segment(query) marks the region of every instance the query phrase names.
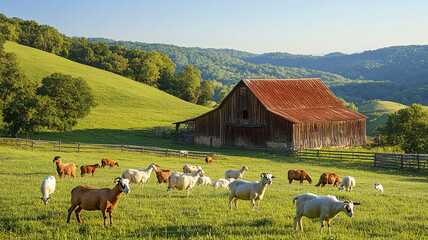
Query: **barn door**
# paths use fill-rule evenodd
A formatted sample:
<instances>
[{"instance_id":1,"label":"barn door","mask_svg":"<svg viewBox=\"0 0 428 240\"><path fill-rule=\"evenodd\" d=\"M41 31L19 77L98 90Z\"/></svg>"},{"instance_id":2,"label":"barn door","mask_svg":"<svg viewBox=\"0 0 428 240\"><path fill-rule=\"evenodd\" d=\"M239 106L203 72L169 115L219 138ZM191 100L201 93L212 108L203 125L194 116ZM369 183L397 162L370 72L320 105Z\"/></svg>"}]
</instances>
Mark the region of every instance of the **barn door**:
<instances>
[{"instance_id":1,"label":"barn door","mask_svg":"<svg viewBox=\"0 0 428 240\"><path fill-rule=\"evenodd\" d=\"M228 146L241 147L265 147L267 140L267 127L241 127L226 125L224 129L225 130L224 137L224 144Z\"/></svg>"}]
</instances>

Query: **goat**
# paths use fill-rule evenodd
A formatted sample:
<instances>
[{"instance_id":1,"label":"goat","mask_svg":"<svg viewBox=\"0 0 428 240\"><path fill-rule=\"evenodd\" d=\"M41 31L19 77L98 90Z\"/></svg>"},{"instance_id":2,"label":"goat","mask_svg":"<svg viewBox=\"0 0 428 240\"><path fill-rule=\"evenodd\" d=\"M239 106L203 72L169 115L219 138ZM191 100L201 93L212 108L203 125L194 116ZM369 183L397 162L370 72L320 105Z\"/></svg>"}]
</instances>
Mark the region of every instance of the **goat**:
<instances>
[{"instance_id":1,"label":"goat","mask_svg":"<svg viewBox=\"0 0 428 240\"><path fill-rule=\"evenodd\" d=\"M375 191L376 189L378 194L379 192L383 195L384 190L382 185L379 183L375 183L374 185L375 187Z\"/></svg>"},{"instance_id":2,"label":"goat","mask_svg":"<svg viewBox=\"0 0 428 240\"><path fill-rule=\"evenodd\" d=\"M75 211L78 222L81 223L80 214L82 210L94 211L95 210L101 210L104 218L104 226L106 226L107 212L109 213L110 221L110 225L113 225L112 214L113 211L116 207L123 192L129 195L130 191L129 184L129 180L118 177L113 181L116 185L113 189L105 188L96 188L91 186L85 185L78 186L74 188L71 192L71 206L68 210L67 223L69 223L71 214L76 207L79 206Z\"/></svg>"},{"instance_id":3,"label":"goat","mask_svg":"<svg viewBox=\"0 0 428 240\"><path fill-rule=\"evenodd\" d=\"M288 175L289 183L291 184L293 180L299 180L301 185L302 183L303 185L303 181L306 180L311 184L312 182L312 180L308 173L304 170L290 170L288 171Z\"/></svg>"},{"instance_id":4,"label":"goat","mask_svg":"<svg viewBox=\"0 0 428 240\"><path fill-rule=\"evenodd\" d=\"M239 170L231 170L231 169L226 171L225 174L225 178L231 178L238 179L242 179L245 171L249 171L248 167L244 166Z\"/></svg>"},{"instance_id":5,"label":"goat","mask_svg":"<svg viewBox=\"0 0 428 240\"><path fill-rule=\"evenodd\" d=\"M44 202L45 205L47 205L50 198L50 196L55 190L56 184L56 180L54 176L47 176L43 181L41 187L41 191L43 195L43 197L41 198Z\"/></svg>"},{"instance_id":6,"label":"goat","mask_svg":"<svg viewBox=\"0 0 428 240\"><path fill-rule=\"evenodd\" d=\"M212 187L216 188L216 189L220 187L221 188L225 188L229 189L229 184L235 180L234 178L230 178L226 179L221 178L219 179L212 184Z\"/></svg>"},{"instance_id":7,"label":"goat","mask_svg":"<svg viewBox=\"0 0 428 240\"><path fill-rule=\"evenodd\" d=\"M168 187L167 192L170 198L171 191L175 188L179 190L181 190L186 189L186 193L188 197L191 192L196 183L198 178L204 176L205 174L203 170L199 169L195 172L190 174L190 173L173 172L169 177ZM190 189L190 193L189 192Z\"/></svg>"},{"instance_id":8,"label":"goat","mask_svg":"<svg viewBox=\"0 0 428 240\"><path fill-rule=\"evenodd\" d=\"M309 193L305 193L293 197L293 205L297 200L296 207L296 216L294 219L294 230L297 231L297 225L303 232L302 221L303 215L311 219L319 218L321 225L320 233L322 233L324 225L324 221L327 221L328 227L328 233L331 234L330 227L330 221L336 217L341 211L345 212L348 216L352 217L354 215L353 208L354 205L361 205L357 202L347 201L343 202L338 200L335 196L318 196L314 194Z\"/></svg>"},{"instance_id":9,"label":"goat","mask_svg":"<svg viewBox=\"0 0 428 240\"><path fill-rule=\"evenodd\" d=\"M318 184L314 185L317 187L319 187L321 184L323 188L327 184L333 184L335 187L341 183L339 175L338 175L335 173L325 172L327 173L323 173L320 177Z\"/></svg>"},{"instance_id":10,"label":"goat","mask_svg":"<svg viewBox=\"0 0 428 240\"><path fill-rule=\"evenodd\" d=\"M213 160L213 158L208 156L205 158L205 163L208 164L212 164Z\"/></svg>"},{"instance_id":11,"label":"goat","mask_svg":"<svg viewBox=\"0 0 428 240\"><path fill-rule=\"evenodd\" d=\"M107 158L103 158L101 161L101 167L104 168L106 167L104 166L110 166L110 169L115 166L115 165L119 167L119 163L115 162L112 160Z\"/></svg>"},{"instance_id":12,"label":"goat","mask_svg":"<svg viewBox=\"0 0 428 240\"><path fill-rule=\"evenodd\" d=\"M338 189L340 191L344 189L347 191L352 191L352 189L355 185L355 180L354 178L350 176L346 176L341 183Z\"/></svg>"},{"instance_id":13,"label":"goat","mask_svg":"<svg viewBox=\"0 0 428 240\"><path fill-rule=\"evenodd\" d=\"M158 184L164 183L168 183L168 179L169 177L173 172L172 170L166 169L160 169L158 165L156 165L157 169L156 174L158 180Z\"/></svg>"},{"instance_id":14,"label":"goat","mask_svg":"<svg viewBox=\"0 0 428 240\"><path fill-rule=\"evenodd\" d=\"M56 155L53 161L57 166L57 171L59 175L60 179L65 175L69 175L74 179L76 175L75 172L75 171L78 166L75 164L71 162L69 163L65 163L65 164L61 162L61 157Z\"/></svg>"},{"instance_id":15,"label":"goat","mask_svg":"<svg viewBox=\"0 0 428 240\"><path fill-rule=\"evenodd\" d=\"M100 166L97 162L97 164L91 165L85 165L81 166L81 177L84 177L87 172L88 174L92 173L92 177L93 177L95 172L97 168L100 168Z\"/></svg>"},{"instance_id":16,"label":"goat","mask_svg":"<svg viewBox=\"0 0 428 240\"><path fill-rule=\"evenodd\" d=\"M235 208L238 209L237 203L239 199L246 200L250 200L252 205L252 210L254 211L255 202L257 205L257 212L259 209L259 204L263 197L267 186L272 184L272 179L276 177L269 173L263 173L260 175L261 179L259 182L250 182L243 180L236 180L229 184L230 191L231 191L229 199L229 207L232 211L232 201L235 197L234 202Z\"/></svg>"},{"instance_id":17,"label":"goat","mask_svg":"<svg viewBox=\"0 0 428 240\"><path fill-rule=\"evenodd\" d=\"M141 184L142 189L143 188L145 183L147 183L148 180L152 171L152 170L157 171L156 165L153 163L152 163L145 169L141 169L137 170L133 169L129 169L125 170L122 174L122 178L129 179L130 181L130 183L136 183Z\"/></svg>"}]
</instances>

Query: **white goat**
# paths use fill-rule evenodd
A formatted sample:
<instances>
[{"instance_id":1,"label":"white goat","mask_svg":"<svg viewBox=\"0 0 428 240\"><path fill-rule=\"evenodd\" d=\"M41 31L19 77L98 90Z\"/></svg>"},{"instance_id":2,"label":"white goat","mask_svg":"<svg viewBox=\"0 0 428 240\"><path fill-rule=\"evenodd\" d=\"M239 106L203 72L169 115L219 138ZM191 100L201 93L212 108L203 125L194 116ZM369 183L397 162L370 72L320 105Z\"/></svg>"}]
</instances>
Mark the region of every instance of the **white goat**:
<instances>
[{"instance_id":1,"label":"white goat","mask_svg":"<svg viewBox=\"0 0 428 240\"><path fill-rule=\"evenodd\" d=\"M181 151L180 149L179 154L180 159L181 157L185 157L188 158L188 154L189 156L188 151L182 150Z\"/></svg>"},{"instance_id":2,"label":"white goat","mask_svg":"<svg viewBox=\"0 0 428 240\"><path fill-rule=\"evenodd\" d=\"M324 225L324 221L327 221L329 235L330 233L330 221L336 217L341 211L345 212L348 216L352 217L354 213L353 210L354 205L361 205L357 202L347 201L343 202L338 200L335 196L319 196L309 193L305 193L293 197L293 205L297 199L296 208L296 216L294 219L294 230L297 231L297 225L299 225L300 230L303 231L302 222L303 215L311 219L319 218L321 225L320 233L322 233Z\"/></svg>"},{"instance_id":3,"label":"white goat","mask_svg":"<svg viewBox=\"0 0 428 240\"><path fill-rule=\"evenodd\" d=\"M47 205L50 198L49 196L55 191L56 184L56 180L54 176L47 176L43 181L41 187L41 191L43 195L43 197L41 198L44 202L45 205Z\"/></svg>"},{"instance_id":4,"label":"white goat","mask_svg":"<svg viewBox=\"0 0 428 240\"><path fill-rule=\"evenodd\" d=\"M384 191L383 188L383 186L379 183L375 183L374 185L375 187L375 191L376 189L378 194L380 192L382 195Z\"/></svg>"},{"instance_id":5,"label":"white goat","mask_svg":"<svg viewBox=\"0 0 428 240\"><path fill-rule=\"evenodd\" d=\"M355 180L354 178L350 176L346 176L341 183L338 189L339 191L345 189L347 191L352 191L352 189L355 185Z\"/></svg>"},{"instance_id":6,"label":"white goat","mask_svg":"<svg viewBox=\"0 0 428 240\"><path fill-rule=\"evenodd\" d=\"M251 200L252 208L254 212L255 201L257 204L257 212L259 209L259 204L261 199L262 201L267 185L272 185L272 178L276 177L269 173L263 173L260 175L261 179L259 182L250 182L243 180L236 180L229 184L229 186L231 193L229 199L229 206L232 211L232 201L235 197L234 202L235 208L238 209L237 203L238 199L247 200Z\"/></svg>"},{"instance_id":7,"label":"white goat","mask_svg":"<svg viewBox=\"0 0 428 240\"><path fill-rule=\"evenodd\" d=\"M200 169L195 172L190 174L190 173L173 172L169 177L168 186L167 192L170 198L171 191L176 187L179 191L180 190L186 189L186 193L188 197L189 195L189 189L191 193L193 191L192 190L196 183L199 177L201 177L205 175L204 170Z\"/></svg>"},{"instance_id":8,"label":"white goat","mask_svg":"<svg viewBox=\"0 0 428 240\"><path fill-rule=\"evenodd\" d=\"M212 187L216 188L216 189L220 187L221 188L225 188L229 189L229 184L235 180L234 178L229 178L225 179L221 178L222 179L219 179L212 184Z\"/></svg>"},{"instance_id":9,"label":"white goat","mask_svg":"<svg viewBox=\"0 0 428 240\"><path fill-rule=\"evenodd\" d=\"M238 179L242 179L245 171L249 171L249 169L245 166L244 166L239 170L231 170L231 169L226 171L225 174L225 178L231 178Z\"/></svg>"},{"instance_id":10,"label":"white goat","mask_svg":"<svg viewBox=\"0 0 428 240\"><path fill-rule=\"evenodd\" d=\"M125 170L122 174L122 178L127 179L129 179L130 183L136 183L141 184L141 187L144 187L144 184L147 183L148 180L151 174L152 170L157 171L157 169L154 163L152 163L145 169L141 169L137 170L133 169L129 169Z\"/></svg>"},{"instance_id":11,"label":"white goat","mask_svg":"<svg viewBox=\"0 0 428 240\"><path fill-rule=\"evenodd\" d=\"M191 173L195 172L200 169L202 169L202 167L198 165L192 165L188 164L184 166L183 167L183 172L186 173Z\"/></svg>"},{"instance_id":12,"label":"white goat","mask_svg":"<svg viewBox=\"0 0 428 240\"><path fill-rule=\"evenodd\" d=\"M209 177L205 176L200 176L202 177L199 177L196 184L197 186L200 185L210 185L211 183L211 179Z\"/></svg>"}]
</instances>

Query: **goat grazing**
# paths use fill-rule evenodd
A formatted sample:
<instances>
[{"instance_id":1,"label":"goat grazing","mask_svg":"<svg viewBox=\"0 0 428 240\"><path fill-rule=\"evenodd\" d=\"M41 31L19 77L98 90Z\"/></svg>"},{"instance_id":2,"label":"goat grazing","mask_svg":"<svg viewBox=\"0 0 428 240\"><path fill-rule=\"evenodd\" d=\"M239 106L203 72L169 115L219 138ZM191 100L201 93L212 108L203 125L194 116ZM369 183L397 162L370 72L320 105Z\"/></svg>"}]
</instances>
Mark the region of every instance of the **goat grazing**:
<instances>
[{"instance_id":1,"label":"goat grazing","mask_svg":"<svg viewBox=\"0 0 428 240\"><path fill-rule=\"evenodd\" d=\"M293 197L293 205L297 200L296 207L296 216L294 219L294 230L297 231L297 226L299 226L300 230L303 231L302 222L303 215L310 219L319 218L321 225L320 233L322 233L324 225L324 221L327 221L328 227L328 233L331 234L330 227L330 221L336 217L341 211L345 212L348 216L352 217L354 214L353 209L354 205L361 205L357 202L347 201L343 202L338 200L335 196L319 196L309 193L305 193Z\"/></svg>"},{"instance_id":2,"label":"goat grazing","mask_svg":"<svg viewBox=\"0 0 428 240\"><path fill-rule=\"evenodd\" d=\"M217 189L218 188L225 188L229 189L229 184L235 180L234 178L230 178L226 179L220 178L222 179L219 179L212 184L212 188L213 187Z\"/></svg>"},{"instance_id":3,"label":"goat grazing","mask_svg":"<svg viewBox=\"0 0 428 240\"><path fill-rule=\"evenodd\" d=\"M183 166L183 172L186 173L191 173L195 172L200 169L202 169L202 167L198 165L192 165L186 164L188 165Z\"/></svg>"},{"instance_id":4,"label":"goat grazing","mask_svg":"<svg viewBox=\"0 0 428 240\"><path fill-rule=\"evenodd\" d=\"M355 185L355 180L354 178L350 176L346 176L341 183L338 190L340 191L341 190L345 189L347 191L352 191L352 189Z\"/></svg>"},{"instance_id":5,"label":"goat grazing","mask_svg":"<svg viewBox=\"0 0 428 240\"><path fill-rule=\"evenodd\" d=\"M245 166L244 166L239 170L231 170L231 169L226 171L225 174L225 178L231 178L238 179L242 179L245 171L249 171L249 169Z\"/></svg>"},{"instance_id":6,"label":"goat grazing","mask_svg":"<svg viewBox=\"0 0 428 240\"><path fill-rule=\"evenodd\" d=\"M234 202L235 208L238 209L237 203L238 199L245 200L250 200L252 205L252 210L254 211L255 202L257 205L257 212L259 209L259 203L263 198L267 185L272 185L272 178L276 177L269 173L263 173L260 175L261 179L259 182L250 182L243 180L236 180L229 184L230 191L231 191L229 199L229 206L232 211L232 201L235 197Z\"/></svg>"},{"instance_id":7,"label":"goat grazing","mask_svg":"<svg viewBox=\"0 0 428 240\"><path fill-rule=\"evenodd\" d=\"M60 156L55 156L53 162L56 163L57 167L57 171L59 175L60 179L65 175L69 175L74 179L76 175L75 172L75 171L78 166L76 164L69 162L71 163L62 163L61 158Z\"/></svg>"},{"instance_id":8,"label":"goat grazing","mask_svg":"<svg viewBox=\"0 0 428 240\"><path fill-rule=\"evenodd\" d=\"M71 206L68 210L67 223L69 223L71 214L76 207L79 206L75 211L78 222L81 223L80 214L82 210L94 211L95 210L101 210L104 218L104 226L106 226L107 215L106 214L108 211L110 219L110 225L113 225L112 214L113 211L116 207L123 192L129 195L130 191L129 184L129 180L118 177L113 181L116 185L113 189L105 188L96 188L91 186L85 185L78 186L74 188L71 192Z\"/></svg>"},{"instance_id":9,"label":"goat grazing","mask_svg":"<svg viewBox=\"0 0 428 240\"><path fill-rule=\"evenodd\" d=\"M211 183L211 179L207 176L202 176L200 177L199 177L196 183L197 186L202 185L210 185Z\"/></svg>"},{"instance_id":10,"label":"goat grazing","mask_svg":"<svg viewBox=\"0 0 428 240\"><path fill-rule=\"evenodd\" d=\"M164 183L168 183L168 179L169 177L173 172L172 170L166 169L160 169L158 165L156 165L157 169L156 174L158 180L158 184Z\"/></svg>"},{"instance_id":11,"label":"goat grazing","mask_svg":"<svg viewBox=\"0 0 428 240\"><path fill-rule=\"evenodd\" d=\"M189 155L188 151L182 150L181 151L180 149L179 154L180 159L182 157L186 157L187 159Z\"/></svg>"},{"instance_id":12,"label":"goat grazing","mask_svg":"<svg viewBox=\"0 0 428 240\"><path fill-rule=\"evenodd\" d=\"M119 167L119 163L115 162L112 160L107 158L103 158L101 161L101 167L104 168L106 167L104 166L110 166L110 168L114 167L115 165Z\"/></svg>"},{"instance_id":13,"label":"goat grazing","mask_svg":"<svg viewBox=\"0 0 428 240\"><path fill-rule=\"evenodd\" d=\"M213 158L209 156L208 155L205 159L205 163L208 164L212 164L213 160Z\"/></svg>"},{"instance_id":14,"label":"goat grazing","mask_svg":"<svg viewBox=\"0 0 428 240\"><path fill-rule=\"evenodd\" d=\"M98 163L94 165L84 165L80 167L81 171L81 177L84 177L86 173L88 174L92 173L92 177L93 177L95 172L97 168L100 168L100 166Z\"/></svg>"},{"instance_id":15,"label":"goat grazing","mask_svg":"<svg viewBox=\"0 0 428 240\"><path fill-rule=\"evenodd\" d=\"M136 183L141 184L141 187L144 187L144 184L147 183L148 180L153 169L156 173L157 169L156 164L152 163L145 169L141 169L137 170L133 169L129 169L125 170L122 174L122 178L129 179L130 183Z\"/></svg>"},{"instance_id":16,"label":"goat grazing","mask_svg":"<svg viewBox=\"0 0 428 240\"><path fill-rule=\"evenodd\" d=\"M338 175L335 173L325 172L327 173L323 173L320 177L318 184L314 185L317 187L319 187L321 184L323 188L327 184L333 184L334 187L338 186L341 183L339 175Z\"/></svg>"},{"instance_id":17,"label":"goat grazing","mask_svg":"<svg viewBox=\"0 0 428 240\"><path fill-rule=\"evenodd\" d=\"M379 183L375 183L374 185L375 187L375 191L376 189L378 194L379 192L383 195L384 190L382 185Z\"/></svg>"},{"instance_id":18,"label":"goat grazing","mask_svg":"<svg viewBox=\"0 0 428 240\"><path fill-rule=\"evenodd\" d=\"M41 198L44 202L45 205L47 205L50 198L50 196L55 190L56 184L56 180L54 176L47 176L43 181L41 187L41 191L43 195L43 197Z\"/></svg>"},{"instance_id":19,"label":"goat grazing","mask_svg":"<svg viewBox=\"0 0 428 240\"><path fill-rule=\"evenodd\" d=\"M180 190L186 189L186 193L188 197L189 195L189 189L191 193L193 191L192 190L196 183L199 177L201 177L205 175L204 171L202 169L198 169L197 171L193 173L189 173L173 172L169 177L168 187L167 192L170 198L171 191L176 187L179 191Z\"/></svg>"},{"instance_id":20,"label":"goat grazing","mask_svg":"<svg viewBox=\"0 0 428 240\"><path fill-rule=\"evenodd\" d=\"M306 180L311 184L312 183L312 179L311 178L305 170L290 170L288 171L288 175L289 183L291 184L293 180L299 180L301 185L302 183L303 185L303 181Z\"/></svg>"}]
</instances>

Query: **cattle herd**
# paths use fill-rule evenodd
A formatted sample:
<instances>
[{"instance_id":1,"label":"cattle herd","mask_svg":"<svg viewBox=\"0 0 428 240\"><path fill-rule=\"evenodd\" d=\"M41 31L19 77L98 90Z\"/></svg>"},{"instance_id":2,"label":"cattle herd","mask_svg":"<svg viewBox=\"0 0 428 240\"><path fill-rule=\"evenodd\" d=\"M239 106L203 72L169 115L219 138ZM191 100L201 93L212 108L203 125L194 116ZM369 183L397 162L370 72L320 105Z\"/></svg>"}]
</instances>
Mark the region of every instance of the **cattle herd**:
<instances>
[{"instance_id":1,"label":"cattle herd","mask_svg":"<svg viewBox=\"0 0 428 240\"><path fill-rule=\"evenodd\" d=\"M211 179L206 176L201 166L188 164L183 167L183 172L174 171L169 169L162 169L152 162L146 169L126 169L121 176L113 180L116 185L113 189L105 188L101 189L86 185L77 186L71 190L71 205L68 210L67 223L69 223L71 214L75 210L77 221L81 223L80 214L82 210L101 210L104 218L104 225L107 226L107 211L110 218L110 225L113 225L112 213L118 203L122 193L130 194L129 183L137 183L143 188L147 182L153 169L156 173L158 185L164 183L168 184L167 192L169 197L173 189L185 190L188 197L195 185L211 185ZM296 216L294 220L294 231L298 228L303 232L302 223L303 216L312 219L319 219L321 226L320 233L322 233L325 221L328 226L328 230L330 234L330 221L342 211L346 213L349 217L353 217L353 207L361 203L350 201L339 201L335 196L319 196L309 193L304 193L294 197L291 202L296 203ZM244 165L240 170L225 170L225 178L218 179L211 186L215 188L225 188L230 190L229 207L232 211L232 200L236 209L238 200L250 200L253 211L256 205L258 212L260 203L268 186L272 184L273 175L269 173L262 173L258 182L249 182L242 179L245 172L250 170ZM325 171L320 177L316 187L324 187L328 184L339 186L338 190L352 191L356 183L354 177L346 176L342 182L338 174ZM61 157L56 156L53 161L56 165L58 174L60 178L67 175L74 179L77 165L73 163L62 163ZM120 164L108 158L103 158L101 164L85 165L80 167L82 178L87 174L94 176L97 168L114 167ZM54 176L48 176L43 180L41 188L43 204L47 205L51 194L55 191L56 181ZM299 182L308 181L311 185L312 179L305 170L288 170L288 178L290 185L294 179ZM383 194L383 186L379 183L374 183L377 192ZM214 158L206 156L205 163L212 164Z\"/></svg>"}]
</instances>

